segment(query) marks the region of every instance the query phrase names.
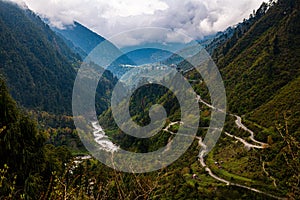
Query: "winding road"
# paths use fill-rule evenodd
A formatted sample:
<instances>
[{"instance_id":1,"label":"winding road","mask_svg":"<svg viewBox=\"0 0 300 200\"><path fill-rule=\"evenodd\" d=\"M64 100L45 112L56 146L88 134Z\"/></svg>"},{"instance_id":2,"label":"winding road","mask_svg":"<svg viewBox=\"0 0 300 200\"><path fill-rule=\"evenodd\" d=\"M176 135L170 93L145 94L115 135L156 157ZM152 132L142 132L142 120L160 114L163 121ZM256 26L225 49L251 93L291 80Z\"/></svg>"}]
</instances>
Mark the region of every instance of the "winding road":
<instances>
[{"instance_id":1,"label":"winding road","mask_svg":"<svg viewBox=\"0 0 300 200\"><path fill-rule=\"evenodd\" d=\"M202 138L200 137L194 137L199 141L198 144L202 147L202 151L198 154L200 164L202 165L211 177L217 180L226 184L227 185L231 185L239 187L246 189L271 197L275 199L286 199L284 198L278 197L274 195L264 192L254 188L235 183L226 180L214 174L211 170L206 164L204 158L204 156L206 152L206 145L202 142ZM246 148L251 149L249 148L263 149L268 147L268 144L255 140L254 136L254 132L246 127L242 122L242 118L239 116L230 114L230 115L235 117L236 118L235 123L237 127L242 129L251 134L249 138L255 143L259 145L250 144L245 140L239 137L232 135L227 132L225 132L226 135L237 140L238 141L242 142L245 146ZM202 103L208 107L212 109L213 109L226 113L225 111L218 109L204 101L198 94L197 97L197 101ZM263 162L263 169L265 173L269 176L270 176L268 172L267 173L264 167L265 164ZM273 179L273 183L276 188L276 183L275 179Z\"/></svg>"},{"instance_id":2,"label":"winding road","mask_svg":"<svg viewBox=\"0 0 300 200\"><path fill-rule=\"evenodd\" d=\"M235 117L236 118L235 123L238 128L242 129L247 132L250 133L250 140L257 144L261 145L260 146L251 144L246 141L243 139L225 132L226 135L235 139L236 139L241 142L245 145L245 147L249 148L253 148L262 149L266 148L270 145L267 144L256 140L254 136L254 132L246 127L242 122L242 118L239 116L231 114L228 115ZM197 95L196 100L197 98L197 101L202 103L208 107L215 110L222 112L227 114L227 112L214 107L203 100L200 96L201 95Z\"/></svg>"},{"instance_id":3,"label":"winding road","mask_svg":"<svg viewBox=\"0 0 300 200\"><path fill-rule=\"evenodd\" d=\"M209 167L206 164L204 160L204 156L206 151L206 145L202 142L202 138L200 137L196 137L194 138L199 140L198 145L199 143L199 146L203 147L203 149L199 154L199 161L203 168L204 166L205 170L206 171L207 171L210 176L215 179L226 184L226 185L230 185L239 187L250 190L254 192L255 192L266 195L267 196L277 199L286 199L284 198L278 197L274 195L264 192L254 188L250 187L235 183L231 182L219 177L213 173Z\"/></svg>"},{"instance_id":4,"label":"winding road","mask_svg":"<svg viewBox=\"0 0 300 200\"><path fill-rule=\"evenodd\" d=\"M265 162L262 162L262 167L265 174L273 180L273 184L277 189L276 179L269 174L270 173L266 171L265 166Z\"/></svg>"},{"instance_id":5,"label":"winding road","mask_svg":"<svg viewBox=\"0 0 300 200\"><path fill-rule=\"evenodd\" d=\"M231 115L235 117L236 117L235 124L236 122L237 127L242 129L249 133L250 133L250 137L249 138L254 142L261 145L261 146L265 146L265 149L268 145L268 144L255 140L254 136L254 132L249 129L242 123L242 119L241 117L236 115Z\"/></svg>"},{"instance_id":6,"label":"winding road","mask_svg":"<svg viewBox=\"0 0 300 200\"><path fill-rule=\"evenodd\" d=\"M226 135L239 141L243 143L247 149L253 148L260 149L264 149L265 147L265 145L257 146L259 145L254 145L249 143L245 140L241 138L230 134L226 132L225 133Z\"/></svg>"}]
</instances>

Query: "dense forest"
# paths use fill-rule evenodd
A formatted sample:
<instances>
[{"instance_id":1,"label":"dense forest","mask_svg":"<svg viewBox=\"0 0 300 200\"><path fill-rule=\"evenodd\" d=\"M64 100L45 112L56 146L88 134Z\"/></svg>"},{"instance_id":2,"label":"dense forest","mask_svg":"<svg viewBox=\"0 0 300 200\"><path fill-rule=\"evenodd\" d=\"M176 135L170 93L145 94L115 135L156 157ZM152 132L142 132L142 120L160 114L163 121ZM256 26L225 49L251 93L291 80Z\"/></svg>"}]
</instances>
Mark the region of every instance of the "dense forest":
<instances>
[{"instance_id":1,"label":"dense forest","mask_svg":"<svg viewBox=\"0 0 300 200\"><path fill-rule=\"evenodd\" d=\"M75 53L66 45L62 39L58 36L35 14L29 10L25 10L4 1L0 1L0 28L1 32L0 39L0 63L0 72L6 80L7 84L12 95L21 105L27 108L36 110L49 112L53 114L64 114L71 115L71 102L73 86L76 76L76 71L80 66L82 61L79 55ZM108 98L107 95L112 88L116 81L112 74L107 71L104 76L100 81L97 93L97 107L99 112L103 112L107 107Z\"/></svg>"},{"instance_id":2,"label":"dense forest","mask_svg":"<svg viewBox=\"0 0 300 200\"><path fill-rule=\"evenodd\" d=\"M210 97L206 86L199 73L192 69L183 74L200 97L199 104L201 117L197 136L187 152L171 165L156 172L137 174L119 172L106 166L90 156L80 140L71 117L71 105L72 89L76 74L88 49L79 49L72 44L65 37L54 32L35 14L31 11L0 0L0 169L0 199L299 199L300 195L300 140L299 136L300 118L300 76L299 72L300 36L300 0L279 0L266 2L246 19L234 28L230 28L205 42L205 47L212 55L223 77L228 97L228 110L224 130L215 148L204 158L199 155L201 140L207 132L213 108L210 104ZM114 121L109 103L112 89L118 80L108 70L98 86L96 98L96 108L99 115L99 121L110 138L123 149L134 152L145 152L154 151L168 144L180 127L180 107L178 101L172 92L166 88L158 85L146 85L134 92L130 104L130 113L134 121L141 126L149 123L149 111L152 105L158 103L164 106L168 115L164 130L149 139L138 139L127 135L120 130ZM180 69L189 69L188 62L177 62ZM219 178L215 178L208 173L208 169ZM76 24L86 34L86 28ZM177 59L172 56L168 61ZM71 28L67 33L72 34Z\"/></svg>"}]
</instances>

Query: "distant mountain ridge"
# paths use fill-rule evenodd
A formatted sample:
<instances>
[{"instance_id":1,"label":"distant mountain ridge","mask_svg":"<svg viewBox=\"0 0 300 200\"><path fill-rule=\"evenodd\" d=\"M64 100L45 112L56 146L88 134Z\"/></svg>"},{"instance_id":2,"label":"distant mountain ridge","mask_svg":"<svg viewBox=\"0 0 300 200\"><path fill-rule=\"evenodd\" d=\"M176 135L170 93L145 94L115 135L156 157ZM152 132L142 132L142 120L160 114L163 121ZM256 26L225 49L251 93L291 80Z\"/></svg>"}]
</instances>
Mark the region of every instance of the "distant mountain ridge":
<instances>
[{"instance_id":1,"label":"distant mountain ridge","mask_svg":"<svg viewBox=\"0 0 300 200\"><path fill-rule=\"evenodd\" d=\"M73 25L68 25L63 29L59 29L51 26L52 30L53 30L65 40L70 47L84 59L97 45L106 40L106 39L92 31L87 28L79 23L75 21Z\"/></svg>"},{"instance_id":2,"label":"distant mountain ridge","mask_svg":"<svg viewBox=\"0 0 300 200\"><path fill-rule=\"evenodd\" d=\"M100 44L105 41L107 45L112 45L109 49L113 51L117 51L121 52L116 46L106 39L98 34L92 31L78 22L74 21L74 25L67 25L64 29L60 29L53 27L52 28L66 43L73 51L75 53L79 55L83 60ZM111 64L108 69L110 71L116 76L119 77L123 74L129 69L123 65L135 65L137 64L125 55L123 55ZM105 65L100 67L106 67Z\"/></svg>"},{"instance_id":3,"label":"distant mountain ridge","mask_svg":"<svg viewBox=\"0 0 300 200\"><path fill-rule=\"evenodd\" d=\"M67 25L64 29L60 29L53 27L52 28L66 43L74 52L80 55L83 60L95 47L105 41L112 45L112 49L116 51L123 51L118 49L115 45L103 37L92 31L80 23L75 21L73 25ZM124 49L125 52L129 52L119 58L111 64L108 69L116 76L119 78L131 68L125 66L135 66L153 63L158 63L165 60L173 54L163 50L145 47L141 45L137 47L137 50Z\"/></svg>"}]
</instances>

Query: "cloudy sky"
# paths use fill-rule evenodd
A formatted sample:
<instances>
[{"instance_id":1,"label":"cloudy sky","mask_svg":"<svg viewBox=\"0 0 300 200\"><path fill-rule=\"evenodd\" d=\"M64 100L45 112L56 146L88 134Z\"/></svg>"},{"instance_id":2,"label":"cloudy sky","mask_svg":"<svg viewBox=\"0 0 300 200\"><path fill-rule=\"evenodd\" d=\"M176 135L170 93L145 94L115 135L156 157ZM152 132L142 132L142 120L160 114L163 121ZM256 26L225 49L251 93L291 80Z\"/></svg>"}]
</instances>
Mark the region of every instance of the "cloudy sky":
<instances>
[{"instance_id":1,"label":"cloudy sky","mask_svg":"<svg viewBox=\"0 0 300 200\"><path fill-rule=\"evenodd\" d=\"M141 27L160 27L167 28L184 33L195 39L223 30L241 21L245 18L248 18L249 14L259 7L263 0L24 0L29 8L39 14L50 19L52 25L57 27L62 28L66 25L72 24L74 20L78 21L99 34L107 38L119 33L125 31ZM141 41L136 38L131 39L137 43ZM11 0L14 1L22 1L20 0Z\"/></svg>"}]
</instances>

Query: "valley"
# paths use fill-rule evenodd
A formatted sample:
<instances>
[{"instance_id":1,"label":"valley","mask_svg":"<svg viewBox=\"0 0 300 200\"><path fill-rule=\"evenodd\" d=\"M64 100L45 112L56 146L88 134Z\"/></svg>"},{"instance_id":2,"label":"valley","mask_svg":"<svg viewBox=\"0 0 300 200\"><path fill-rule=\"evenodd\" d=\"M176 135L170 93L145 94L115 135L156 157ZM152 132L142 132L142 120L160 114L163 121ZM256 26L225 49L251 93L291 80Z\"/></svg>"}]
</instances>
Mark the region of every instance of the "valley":
<instances>
[{"instance_id":1,"label":"valley","mask_svg":"<svg viewBox=\"0 0 300 200\"><path fill-rule=\"evenodd\" d=\"M99 34L95 21L86 24L78 19L63 27L53 25L60 15L47 16L13 0L0 0L0 199L38 199L42 200L55 199L154 199L300 199L300 25L300 0L273 0L263 3L246 18L222 31L212 33L208 32L194 41L176 40L176 28L169 28L175 33L163 36L163 30L152 35L151 31L132 35L125 31L128 37L110 41ZM123 151L139 155L161 151L159 156L152 159L146 167L163 166L157 170L135 173L117 171L124 165L128 168L146 160L142 159L137 161L130 157L123 160L116 154ZM223 80L226 93L226 106L218 108L217 90L212 90L209 86L211 80L194 68L213 70L208 67L212 63L217 67ZM152 118L158 113L158 120L161 112L152 108L156 104L160 105L166 115L159 132L148 138L141 138L125 133L124 126L128 130L159 123ZM92 120L87 120L75 111L72 97L89 97L94 86L93 109L85 112ZM128 105L130 119L132 123L117 125L111 96L117 98L118 105ZM82 84L81 93L77 95L73 89L80 67L90 66L83 74L83 80L94 79L103 74L95 86ZM174 88L184 88L180 76L194 91L187 101L189 105L185 114L181 104L183 97L174 92ZM178 153L184 148L176 146L176 135L184 143L191 139L190 147L172 163L166 161ZM187 21L194 22L203 7L190 7ZM94 62L89 54L97 53L97 46L104 43L106 48L100 49L103 56ZM120 18L103 18L105 23L101 29L111 22L116 27ZM122 55L107 66L101 66L100 61L106 62L113 55ZM218 113L224 115L225 122L221 129L215 117ZM166 51L168 43L180 49L176 53ZM134 89L128 102L118 100ZM181 15L177 13L166 27L172 26ZM82 100L82 109L90 107L90 101ZM127 111L120 109L117 114L125 118ZM171 88L155 83L159 80L162 84L170 81ZM162 9L153 11L157 16L166 11ZM182 9L196 3L182 4ZM206 56L212 59L203 61L199 59ZM118 94L114 94L115 86L119 87ZM193 54L200 44L202 49ZM103 154L105 160L96 159ZM197 60L199 66L192 66ZM188 26L197 26L191 22ZM106 34L113 30L104 30ZM153 16L149 11L146 16ZM126 48L125 43L132 44ZM160 20L158 25L165 24ZM191 30L184 26L183 30Z\"/></svg>"}]
</instances>

